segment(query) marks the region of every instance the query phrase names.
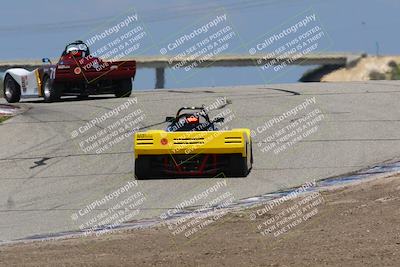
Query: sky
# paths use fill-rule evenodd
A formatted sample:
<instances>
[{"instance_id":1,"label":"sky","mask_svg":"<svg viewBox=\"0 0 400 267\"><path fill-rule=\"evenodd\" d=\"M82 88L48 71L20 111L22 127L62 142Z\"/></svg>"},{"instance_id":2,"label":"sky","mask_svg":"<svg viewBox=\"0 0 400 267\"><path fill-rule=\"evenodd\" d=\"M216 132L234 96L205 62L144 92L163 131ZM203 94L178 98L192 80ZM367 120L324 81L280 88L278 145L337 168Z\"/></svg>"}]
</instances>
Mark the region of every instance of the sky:
<instances>
[{"instance_id":1,"label":"sky","mask_svg":"<svg viewBox=\"0 0 400 267\"><path fill-rule=\"evenodd\" d=\"M174 42L177 38L194 30L221 15L226 14L227 20L214 28L219 31L228 24L235 37L228 41L230 47L218 54L245 54L264 39L293 25L307 15L316 14L317 20L303 29L318 26L324 34L318 42L318 48L313 52L349 52L387 55L392 54L400 54L398 27L400 20L400 1L396 0L258 0L221 0L213 1L175 0L163 1L95 0L77 1L16 0L2 2L2 16L0 16L0 60L55 58L59 56L67 43L79 39L86 40L97 33L103 32L124 19L130 14L137 14L138 20L136 24L130 24L129 29L141 24L147 36L140 42L140 49L134 51L129 55L160 55L160 49ZM198 69L187 71L170 69L166 71L166 87L172 88L270 83L295 82L307 70L313 66L290 66L281 71L261 71L258 67L235 68L216 68ZM154 69L139 69L135 81L135 89L150 89L154 87ZM168 56L181 52L202 40L208 34L204 33L182 45L179 49L168 51ZM296 35L276 41L277 47L292 39ZM103 41L103 45L115 38L111 37ZM273 49L272 45L268 49L259 52L269 52ZM99 48L94 46L92 52Z\"/></svg>"}]
</instances>

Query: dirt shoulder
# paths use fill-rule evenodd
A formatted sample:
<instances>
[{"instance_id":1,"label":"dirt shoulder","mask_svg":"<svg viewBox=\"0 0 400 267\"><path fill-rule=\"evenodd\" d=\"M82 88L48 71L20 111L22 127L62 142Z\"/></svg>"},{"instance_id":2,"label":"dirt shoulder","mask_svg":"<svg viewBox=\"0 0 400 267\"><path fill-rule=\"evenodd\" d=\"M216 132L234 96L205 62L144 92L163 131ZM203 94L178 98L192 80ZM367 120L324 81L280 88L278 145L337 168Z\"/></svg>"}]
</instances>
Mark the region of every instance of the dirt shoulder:
<instances>
[{"instance_id":1,"label":"dirt shoulder","mask_svg":"<svg viewBox=\"0 0 400 267\"><path fill-rule=\"evenodd\" d=\"M206 227L188 239L182 236L178 237L172 235L170 230L166 227L118 232L97 237L86 237L57 241L48 241L5 246L0 246L0 265L9 266L15 265L46 266L64 265L75 266L199 266L367 266L400 266L400 176L394 176L317 194L309 195L308 199L300 197L276 206L264 214L250 220L251 214L261 214L260 210L266 206L242 212L225 215L213 224ZM271 219L282 222L290 213L276 217L288 210L299 215L300 223L296 225L292 221L290 229L286 226L286 233L281 230L265 231L264 225L272 226Z\"/></svg>"},{"instance_id":2,"label":"dirt shoulder","mask_svg":"<svg viewBox=\"0 0 400 267\"><path fill-rule=\"evenodd\" d=\"M0 123L8 119L10 117L2 116L0 114Z\"/></svg>"},{"instance_id":3,"label":"dirt shoulder","mask_svg":"<svg viewBox=\"0 0 400 267\"><path fill-rule=\"evenodd\" d=\"M359 60L355 66L341 68L330 73L322 77L321 81L325 82L346 81L356 81L379 80L383 80L398 79L398 68L395 64L400 65L400 56L368 56Z\"/></svg>"}]
</instances>

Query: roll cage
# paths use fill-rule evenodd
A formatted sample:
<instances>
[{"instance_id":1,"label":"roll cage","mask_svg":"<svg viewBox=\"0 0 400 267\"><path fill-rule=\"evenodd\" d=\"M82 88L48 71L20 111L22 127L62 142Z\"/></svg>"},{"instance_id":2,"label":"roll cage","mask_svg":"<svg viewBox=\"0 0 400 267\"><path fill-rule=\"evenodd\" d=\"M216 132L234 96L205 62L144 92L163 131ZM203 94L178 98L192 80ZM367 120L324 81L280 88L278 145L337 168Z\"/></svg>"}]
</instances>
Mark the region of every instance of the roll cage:
<instances>
[{"instance_id":1,"label":"roll cage","mask_svg":"<svg viewBox=\"0 0 400 267\"><path fill-rule=\"evenodd\" d=\"M67 50L71 47L77 47L79 52L80 51L81 51L85 53L85 56L89 56L90 55L90 51L88 46L82 41L81 40L77 40L77 41L67 44L61 56L64 56L68 54Z\"/></svg>"},{"instance_id":2,"label":"roll cage","mask_svg":"<svg viewBox=\"0 0 400 267\"><path fill-rule=\"evenodd\" d=\"M175 117L166 117L166 122L170 123L167 128L167 131L171 132L180 131L214 131L219 129L215 125L215 123L220 123L224 121L224 118L215 118L214 120L210 120L209 116L205 110L204 106L200 107L183 107L178 110ZM200 121L202 117L203 122ZM185 112L189 110L191 112Z\"/></svg>"}]
</instances>

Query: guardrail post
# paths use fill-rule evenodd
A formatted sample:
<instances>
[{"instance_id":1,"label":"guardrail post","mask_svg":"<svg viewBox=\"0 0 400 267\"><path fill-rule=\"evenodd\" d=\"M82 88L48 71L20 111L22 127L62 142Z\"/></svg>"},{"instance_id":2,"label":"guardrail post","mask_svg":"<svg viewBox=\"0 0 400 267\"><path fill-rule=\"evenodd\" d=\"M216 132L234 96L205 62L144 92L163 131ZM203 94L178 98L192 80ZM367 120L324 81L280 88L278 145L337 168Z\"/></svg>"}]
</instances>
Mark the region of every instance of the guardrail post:
<instances>
[{"instance_id":1,"label":"guardrail post","mask_svg":"<svg viewBox=\"0 0 400 267\"><path fill-rule=\"evenodd\" d=\"M165 82L165 69L163 68L156 68L156 82L155 87L156 89L160 89L164 88Z\"/></svg>"}]
</instances>

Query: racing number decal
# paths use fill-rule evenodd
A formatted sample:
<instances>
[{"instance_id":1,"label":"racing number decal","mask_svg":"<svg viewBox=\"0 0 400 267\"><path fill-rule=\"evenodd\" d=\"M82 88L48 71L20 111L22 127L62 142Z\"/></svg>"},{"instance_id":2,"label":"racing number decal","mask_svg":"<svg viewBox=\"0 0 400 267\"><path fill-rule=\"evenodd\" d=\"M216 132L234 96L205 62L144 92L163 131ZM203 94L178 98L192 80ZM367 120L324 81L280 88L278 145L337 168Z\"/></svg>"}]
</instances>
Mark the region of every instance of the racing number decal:
<instances>
[{"instance_id":1,"label":"racing number decal","mask_svg":"<svg viewBox=\"0 0 400 267\"><path fill-rule=\"evenodd\" d=\"M54 79L53 80L55 79L55 75L56 69L54 68L50 68L50 79Z\"/></svg>"}]
</instances>

